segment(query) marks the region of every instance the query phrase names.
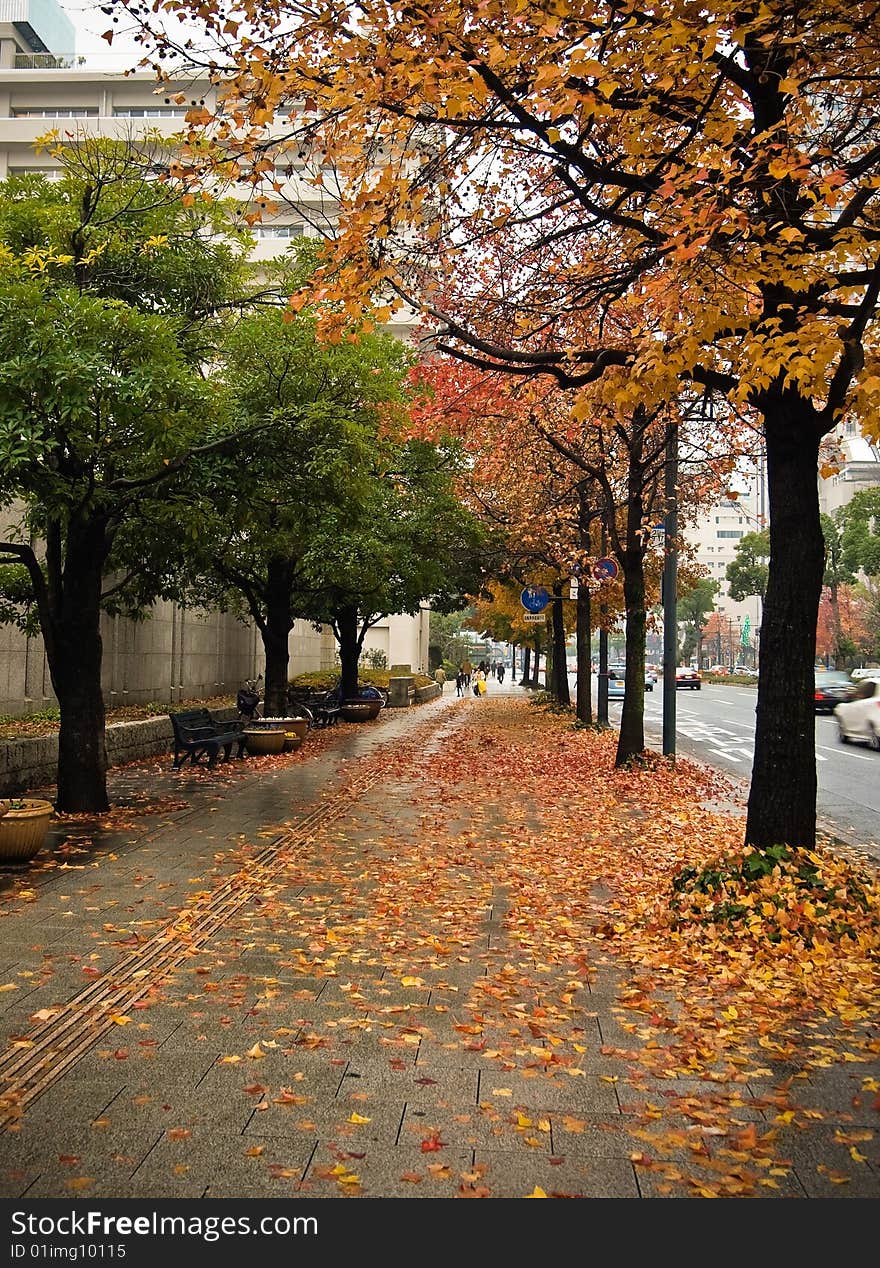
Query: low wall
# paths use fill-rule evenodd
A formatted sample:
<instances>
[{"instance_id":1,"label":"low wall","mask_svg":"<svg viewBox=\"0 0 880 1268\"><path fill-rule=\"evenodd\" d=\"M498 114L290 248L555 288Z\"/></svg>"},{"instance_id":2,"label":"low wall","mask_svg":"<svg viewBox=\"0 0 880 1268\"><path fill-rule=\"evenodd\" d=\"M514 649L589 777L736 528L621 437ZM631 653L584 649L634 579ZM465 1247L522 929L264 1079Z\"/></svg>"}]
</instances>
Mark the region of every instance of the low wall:
<instances>
[{"instance_id":1,"label":"low wall","mask_svg":"<svg viewBox=\"0 0 880 1268\"><path fill-rule=\"evenodd\" d=\"M10 796L55 784L57 775L58 733L45 737L0 741L0 796ZM159 755L173 751L173 734L170 719L166 716L108 725L105 731L108 767ZM219 721L237 717L236 710L214 711Z\"/></svg>"},{"instance_id":2,"label":"low wall","mask_svg":"<svg viewBox=\"0 0 880 1268\"><path fill-rule=\"evenodd\" d=\"M424 686L414 688L415 703L423 703L442 695L442 688L438 682Z\"/></svg>"}]
</instances>

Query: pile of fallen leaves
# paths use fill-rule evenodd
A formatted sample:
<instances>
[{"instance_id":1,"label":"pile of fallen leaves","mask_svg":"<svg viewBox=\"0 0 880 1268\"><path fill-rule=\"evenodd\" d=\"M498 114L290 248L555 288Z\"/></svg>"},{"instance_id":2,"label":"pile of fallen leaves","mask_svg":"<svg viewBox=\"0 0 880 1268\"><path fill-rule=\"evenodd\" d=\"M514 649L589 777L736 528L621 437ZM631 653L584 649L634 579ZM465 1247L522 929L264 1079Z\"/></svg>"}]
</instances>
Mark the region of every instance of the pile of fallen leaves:
<instances>
[{"instance_id":1,"label":"pile of fallen leaves","mask_svg":"<svg viewBox=\"0 0 880 1268\"><path fill-rule=\"evenodd\" d=\"M864 950L880 950L880 893L869 877L844 860L807 850L780 845L762 850L755 850L718 858L699 868L686 866L673 877L669 913L671 927L684 933L693 926L715 938L724 933L741 945L746 938L761 946L768 942L774 955L782 951L821 953L823 948L847 939L860 944Z\"/></svg>"}]
</instances>

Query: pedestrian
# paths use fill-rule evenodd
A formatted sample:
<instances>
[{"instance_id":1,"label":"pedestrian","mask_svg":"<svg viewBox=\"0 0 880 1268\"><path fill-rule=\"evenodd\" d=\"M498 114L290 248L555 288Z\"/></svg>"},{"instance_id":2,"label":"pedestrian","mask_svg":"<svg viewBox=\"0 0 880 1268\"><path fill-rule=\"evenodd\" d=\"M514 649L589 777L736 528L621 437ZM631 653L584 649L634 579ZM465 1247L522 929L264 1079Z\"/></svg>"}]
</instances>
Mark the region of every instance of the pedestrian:
<instances>
[{"instance_id":1,"label":"pedestrian","mask_svg":"<svg viewBox=\"0 0 880 1268\"><path fill-rule=\"evenodd\" d=\"M464 673L462 668L460 667L455 679L456 685L456 693L457 697L464 697L466 685L466 676Z\"/></svg>"},{"instance_id":2,"label":"pedestrian","mask_svg":"<svg viewBox=\"0 0 880 1268\"><path fill-rule=\"evenodd\" d=\"M504 679L505 673L505 666L502 662L497 665L496 676L497 680L501 685Z\"/></svg>"},{"instance_id":3,"label":"pedestrian","mask_svg":"<svg viewBox=\"0 0 880 1268\"><path fill-rule=\"evenodd\" d=\"M473 670L472 665L469 659L465 659L462 663L461 669L465 676L466 682L466 686L470 685Z\"/></svg>"},{"instance_id":4,"label":"pedestrian","mask_svg":"<svg viewBox=\"0 0 880 1268\"><path fill-rule=\"evenodd\" d=\"M485 669L481 667L477 671L475 675L474 690L475 695L480 696L486 695L487 687L487 682Z\"/></svg>"},{"instance_id":5,"label":"pedestrian","mask_svg":"<svg viewBox=\"0 0 880 1268\"><path fill-rule=\"evenodd\" d=\"M444 688L446 680L446 674L441 664L434 672L434 678L435 680L441 688L441 694Z\"/></svg>"}]
</instances>

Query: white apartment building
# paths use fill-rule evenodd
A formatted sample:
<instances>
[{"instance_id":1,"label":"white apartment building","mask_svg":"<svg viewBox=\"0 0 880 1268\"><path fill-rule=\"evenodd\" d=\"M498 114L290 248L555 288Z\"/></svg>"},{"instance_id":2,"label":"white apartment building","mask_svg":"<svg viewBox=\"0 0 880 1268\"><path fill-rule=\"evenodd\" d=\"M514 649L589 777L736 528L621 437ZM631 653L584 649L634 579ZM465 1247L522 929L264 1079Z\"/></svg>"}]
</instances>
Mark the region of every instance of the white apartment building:
<instances>
[{"instance_id":1,"label":"white apartment building","mask_svg":"<svg viewBox=\"0 0 880 1268\"><path fill-rule=\"evenodd\" d=\"M183 117L192 104L212 104L214 89L203 80L183 79L158 91L152 72L126 73L127 67L108 68L76 58L74 25L55 0L0 0L0 180L14 173L41 172L50 179L58 163L35 143L48 132L120 138L140 135L146 128L170 138L183 128ZM105 695L109 705L204 697L233 693L241 682L262 672L262 646L256 630L218 613L196 614L170 603L156 603L151 620L138 626L119 618L104 618ZM254 260L268 259L284 251L294 236L318 234L333 222L333 201L305 182L295 160L283 165L281 211L256 226ZM44 707L53 700L41 639L28 639L10 626L0 626L0 713L23 713ZM371 630L365 645L384 651L389 664L409 664L415 669L427 669L428 610L415 617L392 615ZM329 628L317 632L309 622L298 621L290 639L291 674L330 667L335 663L335 643ZM388 328L404 339L410 328L404 320ZM185 105L174 99L183 93Z\"/></svg>"},{"instance_id":2,"label":"white apartment building","mask_svg":"<svg viewBox=\"0 0 880 1268\"><path fill-rule=\"evenodd\" d=\"M724 498L703 512L687 533L688 544L694 549L696 561L719 586L714 607L720 618L722 659L727 661L729 649L742 645L742 631L748 618L748 636L752 659L759 637L762 604L759 596L750 596L740 602L730 597L726 572L728 564L733 561L739 542L744 535L761 530L767 526L765 477L762 471L750 476L738 476L737 481L737 498ZM711 638L704 646L702 658L710 663L716 662L718 648Z\"/></svg>"},{"instance_id":3,"label":"white apartment building","mask_svg":"<svg viewBox=\"0 0 880 1268\"><path fill-rule=\"evenodd\" d=\"M839 448L839 469L836 474L819 480L820 509L823 513L831 515L837 510L848 503L855 493L863 489L880 487L880 447L866 440L855 421L849 419L838 430L835 440Z\"/></svg>"}]
</instances>

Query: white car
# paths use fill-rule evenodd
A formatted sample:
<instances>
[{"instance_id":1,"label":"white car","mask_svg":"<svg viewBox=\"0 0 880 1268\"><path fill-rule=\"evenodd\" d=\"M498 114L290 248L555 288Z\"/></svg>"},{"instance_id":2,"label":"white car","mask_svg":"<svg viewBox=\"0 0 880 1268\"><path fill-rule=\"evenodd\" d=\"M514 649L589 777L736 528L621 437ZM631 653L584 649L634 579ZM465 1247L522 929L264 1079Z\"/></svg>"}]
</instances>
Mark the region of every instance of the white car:
<instances>
[{"instance_id":1,"label":"white car","mask_svg":"<svg viewBox=\"0 0 880 1268\"><path fill-rule=\"evenodd\" d=\"M872 679L862 679L852 699L835 705L833 712L838 724L838 737L841 743L858 742L867 744L876 751L880 751L880 682Z\"/></svg>"},{"instance_id":2,"label":"white car","mask_svg":"<svg viewBox=\"0 0 880 1268\"><path fill-rule=\"evenodd\" d=\"M868 679L876 681L880 681L880 667L863 667L851 671L851 676L854 681L861 681Z\"/></svg>"}]
</instances>

